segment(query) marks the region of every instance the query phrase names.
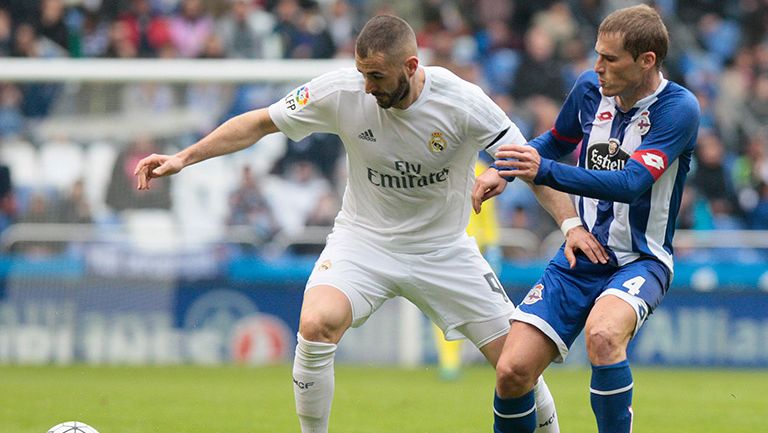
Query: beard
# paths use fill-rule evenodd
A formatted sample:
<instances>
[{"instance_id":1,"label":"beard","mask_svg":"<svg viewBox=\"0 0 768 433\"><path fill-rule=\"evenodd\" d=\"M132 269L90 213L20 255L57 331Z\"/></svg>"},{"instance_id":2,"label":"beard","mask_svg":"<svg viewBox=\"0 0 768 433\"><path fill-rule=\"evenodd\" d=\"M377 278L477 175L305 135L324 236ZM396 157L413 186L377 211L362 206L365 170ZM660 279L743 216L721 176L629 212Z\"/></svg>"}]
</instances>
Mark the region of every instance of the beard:
<instances>
[{"instance_id":1,"label":"beard","mask_svg":"<svg viewBox=\"0 0 768 433\"><path fill-rule=\"evenodd\" d=\"M388 109L403 100L410 92L410 84L404 73L398 80L398 85L396 89L391 92L385 93L378 93L374 94L378 105L382 108Z\"/></svg>"}]
</instances>

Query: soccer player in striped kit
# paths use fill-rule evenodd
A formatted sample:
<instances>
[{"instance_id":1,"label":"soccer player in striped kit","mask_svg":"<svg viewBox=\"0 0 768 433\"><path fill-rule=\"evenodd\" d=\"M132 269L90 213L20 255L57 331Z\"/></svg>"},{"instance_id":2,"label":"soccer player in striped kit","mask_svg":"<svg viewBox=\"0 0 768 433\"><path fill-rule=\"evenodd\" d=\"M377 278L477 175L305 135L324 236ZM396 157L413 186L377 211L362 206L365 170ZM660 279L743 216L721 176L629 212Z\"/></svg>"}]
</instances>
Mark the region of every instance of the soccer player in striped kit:
<instances>
[{"instance_id":1,"label":"soccer player in striped kit","mask_svg":"<svg viewBox=\"0 0 768 433\"><path fill-rule=\"evenodd\" d=\"M583 328L592 371L590 390L591 403L600 433L629 433L632 429L632 397L633 381L627 358L627 345L650 313L659 305L673 278L672 240L682 193L697 136L700 112L696 98L686 89L664 78L660 69L668 48L668 33L659 15L650 7L643 5L613 11L601 24L595 49L597 58L593 71L586 72L578 79L560 111L553 129L531 141L529 146L511 145L499 146L495 165L503 176L517 177L572 194L580 217L563 223L563 228L584 225L605 247L610 257L608 264L594 264L580 256L567 258L562 250L553 258L539 281L514 312L512 326L497 367L494 432L532 432L536 424L532 388L537 378L551 362L561 362ZM581 143L577 167L556 162L559 158L573 151ZM476 190L473 199L475 207L490 194Z\"/></svg>"}]
</instances>

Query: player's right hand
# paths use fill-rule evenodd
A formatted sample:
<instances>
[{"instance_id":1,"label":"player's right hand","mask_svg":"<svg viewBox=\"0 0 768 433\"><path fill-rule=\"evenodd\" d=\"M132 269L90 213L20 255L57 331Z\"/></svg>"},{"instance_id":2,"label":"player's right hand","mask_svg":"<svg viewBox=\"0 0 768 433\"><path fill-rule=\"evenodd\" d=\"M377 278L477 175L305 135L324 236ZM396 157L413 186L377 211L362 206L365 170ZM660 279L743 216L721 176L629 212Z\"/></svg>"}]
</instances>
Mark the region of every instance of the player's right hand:
<instances>
[{"instance_id":1,"label":"player's right hand","mask_svg":"<svg viewBox=\"0 0 768 433\"><path fill-rule=\"evenodd\" d=\"M575 252L582 251L591 262L595 264L607 264L610 258L606 250L597 240L593 235L582 226L571 228L566 235L566 244L564 250L565 255L571 268L575 267L577 262Z\"/></svg>"},{"instance_id":2,"label":"player's right hand","mask_svg":"<svg viewBox=\"0 0 768 433\"><path fill-rule=\"evenodd\" d=\"M168 155L152 154L139 161L135 167L134 174L137 178L138 182L137 188L140 190L148 190L150 187L150 180L153 178L168 176L179 172L183 167L183 163L180 158L174 155Z\"/></svg>"},{"instance_id":3,"label":"player's right hand","mask_svg":"<svg viewBox=\"0 0 768 433\"><path fill-rule=\"evenodd\" d=\"M472 205L475 213L479 214L481 210L482 202L502 193L506 187L508 181L500 176L497 170L492 167L488 167L481 175L477 177L471 193Z\"/></svg>"}]
</instances>

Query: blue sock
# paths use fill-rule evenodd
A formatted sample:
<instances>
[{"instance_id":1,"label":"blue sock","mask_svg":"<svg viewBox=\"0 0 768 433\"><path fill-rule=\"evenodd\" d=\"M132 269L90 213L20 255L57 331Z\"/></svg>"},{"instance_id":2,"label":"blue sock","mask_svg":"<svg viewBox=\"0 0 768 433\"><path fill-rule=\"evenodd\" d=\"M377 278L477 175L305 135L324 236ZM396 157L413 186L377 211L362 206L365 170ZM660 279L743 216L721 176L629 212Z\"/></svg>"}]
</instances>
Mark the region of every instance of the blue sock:
<instances>
[{"instance_id":1,"label":"blue sock","mask_svg":"<svg viewBox=\"0 0 768 433\"><path fill-rule=\"evenodd\" d=\"M494 401L493 405L494 413L494 433L533 433L537 426L536 421L535 399L533 389L529 393L517 398L503 399L494 393Z\"/></svg>"},{"instance_id":2,"label":"blue sock","mask_svg":"<svg viewBox=\"0 0 768 433\"><path fill-rule=\"evenodd\" d=\"M590 389L590 395L591 405L596 418L599 433L631 433L633 416L632 409L632 399L633 381L628 361L625 360L615 364L603 366L592 366L592 373Z\"/></svg>"}]
</instances>

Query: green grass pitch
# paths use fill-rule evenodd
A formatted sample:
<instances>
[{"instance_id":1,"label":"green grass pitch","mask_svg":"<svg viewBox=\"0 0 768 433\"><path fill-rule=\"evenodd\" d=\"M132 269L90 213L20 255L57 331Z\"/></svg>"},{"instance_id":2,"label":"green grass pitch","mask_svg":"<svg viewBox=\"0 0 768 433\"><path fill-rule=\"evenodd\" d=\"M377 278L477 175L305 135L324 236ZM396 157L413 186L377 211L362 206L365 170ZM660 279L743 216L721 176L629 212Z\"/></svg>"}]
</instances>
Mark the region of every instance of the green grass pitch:
<instances>
[{"instance_id":1,"label":"green grass pitch","mask_svg":"<svg viewBox=\"0 0 768 433\"><path fill-rule=\"evenodd\" d=\"M289 433L300 432L294 413L290 366L255 367L122 367L54 366L26 367L5 365L0 368L0 433L45 433L48 428L60 422L74 420L89 423L103 433ZM336 372L336 393L331 420L331 433L479 433L491 431L490 409L494 377L491 367L468 367L456 382L439 381L434 368L402 369L339 365ZM634 431L644 433L739 433L768 431L768 370L648 369L635 368ZM546 378L556 399L562 433L596 432L588 398L589 371L582 369L554 368L547 371Z\"/></svg>"}]
</instances>

